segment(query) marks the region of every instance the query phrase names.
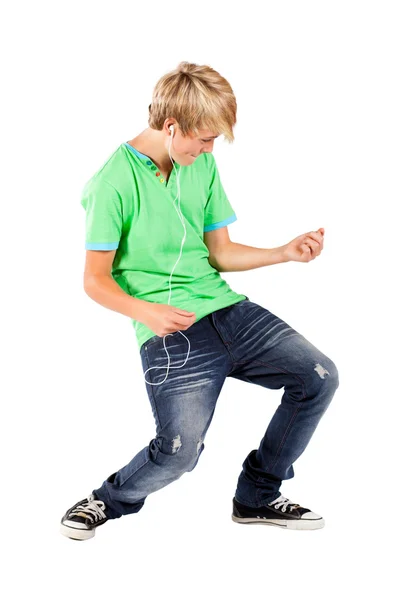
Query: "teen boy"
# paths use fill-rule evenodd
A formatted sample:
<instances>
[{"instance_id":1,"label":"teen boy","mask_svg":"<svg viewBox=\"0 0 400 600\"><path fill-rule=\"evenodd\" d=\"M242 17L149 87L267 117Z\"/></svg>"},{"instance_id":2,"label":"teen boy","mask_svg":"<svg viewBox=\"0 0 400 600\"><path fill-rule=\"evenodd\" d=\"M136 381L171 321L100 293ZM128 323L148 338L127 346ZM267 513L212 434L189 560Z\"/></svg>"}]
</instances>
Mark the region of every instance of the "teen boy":
<instances>
[{"instance_id":1,"label":"teen boy","mask_svg":"<svg viewBox=\"0 0 400 600\"><path fill-rule=\"evenodd\" d=\"M236 101L230 84L212 68L184 62L162 77L155 86L147 129L119 147L84 187L82 203L86 211L86 245L85 290L95 301L132 319L145 375L146 387L156 424L156 436L123 467L108 477L102 485L67 511L61 521L61 533L75 540L93 538L96 528L111 519L140 511L147 496L194 469L204 448L204 441L223 383L228 376L271 389L285 388L282 399L257 450L253 449L244 460L233 500L233 520L239 523L260 523L295 529L316 529L325 526L323 517L281 495L281 482L294 476L293 464L306 448L339 383L335 364L288 324L244 295L233 291L219 273L252 269L291 260L308 263L322 252L324 228L303 234L278 249L262 249L231 242L227 227L237 218L222 186L212 150L215 138L222 134L231 143L236 119Z\"/></svg>"}]
</instances>

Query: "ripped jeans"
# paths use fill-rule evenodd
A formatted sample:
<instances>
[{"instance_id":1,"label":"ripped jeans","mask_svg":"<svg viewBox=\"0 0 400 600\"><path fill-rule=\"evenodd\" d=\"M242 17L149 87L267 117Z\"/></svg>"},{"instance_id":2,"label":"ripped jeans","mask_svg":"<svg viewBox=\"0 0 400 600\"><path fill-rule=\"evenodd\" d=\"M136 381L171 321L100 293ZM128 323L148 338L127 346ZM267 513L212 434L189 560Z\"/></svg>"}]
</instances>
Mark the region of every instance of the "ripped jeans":
<instances>
[{"instance_id":1,"label":"ripped jeans","mask_svg":"<svg viewBox=\"0 0 400 600\"><path fill-rule=\"evenodd\" d=\"M333 362L283 320L247 298L227 307L215 311L196 322L184 332L190 341L190 352L185 366L178 370L171 367L184 364L188 351L188 343L178 330L164 339L170 356L170 369L166 378L166 368L152 369L146 373L146 380L159 385L145 383L156 425L156 436L122 468L108 477L93 493L106 504L108 518L118 518L123 515L138 512L144 504L146 497L194 469L204 448L204 440L212 419L217 401L226 377L232 377L271 389L285 388L281 401L269 424L258 448L250 451L242 465L242 470L238 478L235 496L240 503L253 507L258 507L279 497L281 481L294 477L293 464L306 448L321 418L327 409L339 384L337 368ZM140 354L144 372L151 367L165 367L169 361L161 337L155 335L142 345Z\"/></svg>"}]
</instances>

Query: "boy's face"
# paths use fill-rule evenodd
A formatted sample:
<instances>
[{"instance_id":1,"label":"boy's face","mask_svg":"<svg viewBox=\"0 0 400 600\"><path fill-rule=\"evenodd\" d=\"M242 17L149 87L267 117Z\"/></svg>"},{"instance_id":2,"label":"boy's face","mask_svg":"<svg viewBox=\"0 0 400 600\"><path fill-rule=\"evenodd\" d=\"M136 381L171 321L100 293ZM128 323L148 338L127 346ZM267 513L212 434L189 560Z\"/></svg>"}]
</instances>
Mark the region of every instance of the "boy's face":
<instances>
[{"instance_id":1,"label":"boy's face","mask_svg":"<svg viewBox=\"0 0 400 600\"><path fill-rule=\"evenodd\" d=\"M200 130L197 136L191 133L184 137L181 132L178 126L174 123L174 132L171 145L170 147L171 137L169 134L166 139L166 148L169 149L172 157L176 162L182 166L188 166L194 163L196 159L200 154L213 151L214 140L219 136L209 130Z\"/></svg>"}]
</instances>

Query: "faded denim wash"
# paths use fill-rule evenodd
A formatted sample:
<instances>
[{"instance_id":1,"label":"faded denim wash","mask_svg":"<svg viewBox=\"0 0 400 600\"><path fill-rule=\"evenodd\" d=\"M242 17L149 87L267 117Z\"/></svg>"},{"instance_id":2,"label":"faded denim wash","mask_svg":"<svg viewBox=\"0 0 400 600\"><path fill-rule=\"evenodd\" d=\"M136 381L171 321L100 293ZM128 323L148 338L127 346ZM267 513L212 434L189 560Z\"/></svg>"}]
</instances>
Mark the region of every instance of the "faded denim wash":
<instances>
[{"instance_id":1,"label":"faded denim wash","mask_svg":"<svg viewBox=\"0 0 400 600\"><path fill-rule=\"evenodd\" d=\"M204 440L212 419L217 401L226 377L232 377L271 389L284 389L281 401L269 424L258 448L251 450L242 465L242 470L238 478L235 496L240 503L253 507L258 507L279 497L282 480L294 477L293 464L306 448L321 418L327 409L339 384L337 368L332 361L289 325L267 309L247 299L205 316L183 332L190 339L190 353L184 368L169 370L167 379L160 386L145 383L156 425L156 435L128 464L112 475L93 493L106 503L108 518L117 518L123 515L138 512L144 504L146 497L194 469L204 448ZM139 349L144 372L150 367L167 366L168 358L163 345L163 338L154 335ZM178 331L165 339L170 357L170 367L184 364L188 351L188 342ZM166 368L148 370L145 378L154 384L165 380Z\"/></svg>"}]
</instances>

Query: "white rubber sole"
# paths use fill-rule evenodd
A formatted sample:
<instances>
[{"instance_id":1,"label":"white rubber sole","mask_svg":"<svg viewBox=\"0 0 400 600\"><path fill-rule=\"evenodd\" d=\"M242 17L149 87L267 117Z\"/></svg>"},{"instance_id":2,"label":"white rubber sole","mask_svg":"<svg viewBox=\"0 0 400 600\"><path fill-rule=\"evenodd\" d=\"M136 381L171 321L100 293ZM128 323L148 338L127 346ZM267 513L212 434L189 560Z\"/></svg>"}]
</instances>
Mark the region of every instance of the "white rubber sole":
<instances>
[{"instance_id":1,"label":"white rubber sole","mask_svg":"<svg viewBox=\"0 0 400 600\"><path fill-rule=\"evenodd\" d=\"M94 537L95 533L95 529L90 530L86 529L82 529L74 528L60 524L60 532L65 536L75 540L85 540Z\"/></svg>"},{"instance_id":2,"label":"white rubber sole","mask_svg":"<svg viewBox=\"0 0 400 600\"><path fill-rule=\"evenodd\" d=\"M292 519L288 520L280 519L246 518L239 518L232 514L232 521L243 524L258 524L276 526L284 529L301 530L313 530L322 528L325 526L325 522L323 518L317 519Z\"/></svg>"}]
</instances>

